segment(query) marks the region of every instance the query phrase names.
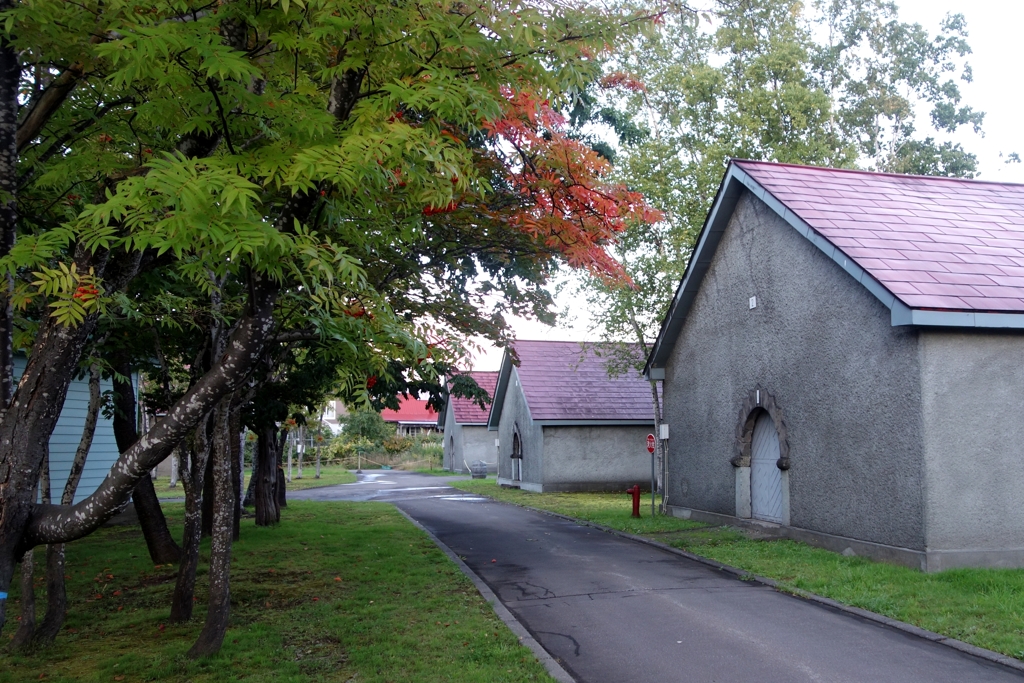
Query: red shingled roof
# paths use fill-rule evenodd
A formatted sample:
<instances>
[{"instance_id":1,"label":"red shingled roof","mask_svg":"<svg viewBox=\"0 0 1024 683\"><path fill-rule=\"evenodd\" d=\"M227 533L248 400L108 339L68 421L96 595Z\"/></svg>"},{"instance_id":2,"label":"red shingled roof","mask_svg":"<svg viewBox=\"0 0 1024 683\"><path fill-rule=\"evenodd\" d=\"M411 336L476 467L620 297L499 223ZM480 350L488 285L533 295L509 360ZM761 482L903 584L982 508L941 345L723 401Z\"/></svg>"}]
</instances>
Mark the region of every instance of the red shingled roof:
<instances>
[{"instance_id":1,"label":"red shingled roof","mask_svg":"<svg viewBox=\"0 0 1024 683\"><path fill-rule=\"evenodd\" d=\"M579 342L529 341L520 340L513 345L520 359L518 374L533 419L540 421L606 420L611 421L643 420L653 422L653 410L650 384L632 369L619 376L609 377L605 358L600 357L588 346L586 352Z\"/></svg>"},{"instance_id":2,"label":"red shingled roof","mask_svg":"<svg viewBox=\"0 0 1024 683\"><path fill-rule=\"evenodd\" d=\"M1024 312L1024 185L929 177L884 174L736 160L736 164L803 221L842 251L910 308L1005 312Z\"/></svg>"},{"instance_id":3,"label":"red shingled roof","mask_svg":"<svg viewBox=\"0 0 1024 683\"><path fill-rule=\"evenodd\" d=\"M407 424L437 424L437 413L427 406L427 401L409 397L399 396L399 410L385 409L381 411L382 418L387 422L393 422Z\"/></svg>"},{"instance_id":4,"label":"red shingled roof","mask_svg":"<svg viewBox=\"0 0 1024 683\"><path fill-rule=\"evenodd\" d=\"M489 403L485 408L481 408L477 402L471 399L456 397L451 398L455 421L460 424L487 424L490 407ZM495 387L498 379L499 372L491 372L476 371L463 373L473 378L480 387L493 399Z\"/></svg>"}]
</instances>

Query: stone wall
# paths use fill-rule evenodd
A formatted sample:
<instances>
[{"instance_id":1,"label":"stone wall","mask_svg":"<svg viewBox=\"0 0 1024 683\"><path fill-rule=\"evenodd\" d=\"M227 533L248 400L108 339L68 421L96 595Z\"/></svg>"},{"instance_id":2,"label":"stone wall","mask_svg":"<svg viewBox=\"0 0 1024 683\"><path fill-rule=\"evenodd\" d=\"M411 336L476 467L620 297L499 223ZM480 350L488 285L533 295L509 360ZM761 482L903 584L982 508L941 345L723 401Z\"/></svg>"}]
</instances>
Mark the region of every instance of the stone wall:
<instances>
[{"instance_id":1,"label":"stone wall","mask_svg":"<svg viewBox=\"0 0 1024 683\"><path fill-rule=\"evenodd\" d=\"M1021 409L1024 384L1024 336L975 331L923 331L921 337L926 497L925 502L928 569L936 570L959 566L1024 566L1024 420Z\"/></svg>"},{"instance_id":2,"label":"stone wall","mask_svg":"<svg viewBox=\"0 0 1024 683\"><path fill-rule=\"evenodd\" d=\"M511 480L512 474L512 466L511 457L514 431L518 430L522 443L523 454L522 463L522 482L541 485L544 469L544 448L542 427L535 424L531 416L519 381L517 368L512 367L499 421L497 436L500 442L497 456L498 464L498 478Z\"/></svg>"},{"instance_id":3,"label":"stone wall","mask_svg":"<svg viewBox=\"0 0 1024 683\"><path fill-rule=\"evenodd\" d=\"M788 518L793 526L861 540L919 550L924 548L921 407L917 330L890 326L890 310L753 195L744 193L728 226L666 366L665 417L670 427L668 492L670 504L727 515L737 514L737 478L733 459L740 453L737 435L744 403L758 389L772 395L783 418L788 440ZM756 308L749 308L750 297L756 297Z\"/></svg>"},{"instance_id":4,"label":"stone wall","mask_svg":"<svg viewBox=\"0 0 1024 683\"><path fill-rule=\"evenodd\" d=\"M650 455L646 449L646 436L653 431L653 421L651 426L544 426L545 473L543 491L622 491L636 483L649 489L651 477Z\"/></svg>"}]
</instances>

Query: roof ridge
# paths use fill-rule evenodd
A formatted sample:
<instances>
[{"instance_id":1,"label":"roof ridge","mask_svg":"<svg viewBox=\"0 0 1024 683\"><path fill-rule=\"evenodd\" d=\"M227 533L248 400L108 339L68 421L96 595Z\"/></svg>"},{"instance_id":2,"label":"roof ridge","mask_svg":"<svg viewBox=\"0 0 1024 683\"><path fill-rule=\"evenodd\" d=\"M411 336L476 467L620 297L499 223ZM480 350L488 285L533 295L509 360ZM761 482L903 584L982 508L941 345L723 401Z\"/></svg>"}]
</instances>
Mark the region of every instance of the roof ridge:
<instances>
[{"instance_id":1,"label":"roof ridge","mask_svg":"<svg viewBox=\"0 0 1024 683\"><path fill-rule=\"evenodd\" d=\"M1009 182L980 179L973 179L944 176L936 176L873 171L862 169L852 169L768 161L736 158L731 158L730 162L738 165L751 164L812 170L828 173L845 173L889 178L912 179L917 179L933 181L944 181L964 183L976 185L991 185L1017 187L1024 187L1024 182Z\"/></svg>"}]
</instances>

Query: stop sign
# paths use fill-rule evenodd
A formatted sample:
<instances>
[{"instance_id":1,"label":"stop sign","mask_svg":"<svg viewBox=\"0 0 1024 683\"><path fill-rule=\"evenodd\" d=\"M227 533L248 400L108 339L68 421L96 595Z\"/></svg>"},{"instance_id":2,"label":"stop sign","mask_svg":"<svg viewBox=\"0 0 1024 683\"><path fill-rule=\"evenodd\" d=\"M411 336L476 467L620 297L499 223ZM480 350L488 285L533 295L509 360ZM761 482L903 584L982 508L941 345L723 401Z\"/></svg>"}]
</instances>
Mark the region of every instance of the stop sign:
<instances>
[{"instance_id":1,"label":"stop sign","mask_svg":"<svg viewBox=\"0 0 1024 683\"><path fill-rule=\"evenodd\" d=\"M649 453L653 453L655 450L655 446L656 442L653 434L648 434L646 441L647 445L647 449Z\"/></svg>"}]
</instances>

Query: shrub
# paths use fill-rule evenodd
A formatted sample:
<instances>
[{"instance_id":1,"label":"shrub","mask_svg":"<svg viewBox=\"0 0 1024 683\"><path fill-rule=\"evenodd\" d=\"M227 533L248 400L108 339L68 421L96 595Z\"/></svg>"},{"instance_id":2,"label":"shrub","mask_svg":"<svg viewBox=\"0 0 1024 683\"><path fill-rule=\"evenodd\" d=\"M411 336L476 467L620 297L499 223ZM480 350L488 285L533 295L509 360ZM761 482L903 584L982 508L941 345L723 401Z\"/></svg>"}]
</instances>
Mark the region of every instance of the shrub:
<instances>
[{"instance_id":1,"label":"shrub","mask_svg":"<svg viewBox=\"0 0 1024 683\"><path fill-rule=\"evenodd\" d=\"M345 419L343 435L350 440L356 437L362 437L379 446L387 439L395 435L395 427L384 421L380 414L370 410L361 410L350 413Z\"/></svg>"},{"instance_id":2,"label":"shrub","mask_svg":"<svg viewBox=\"0 0 1024 683\"><path fill-rule=\"evenodd\" d=\"M383 443L383 447L386 452L390 454L397 454L409 450L413 443L412 439L395 435L387 438Z\"/></svg>"}]
</instances>

